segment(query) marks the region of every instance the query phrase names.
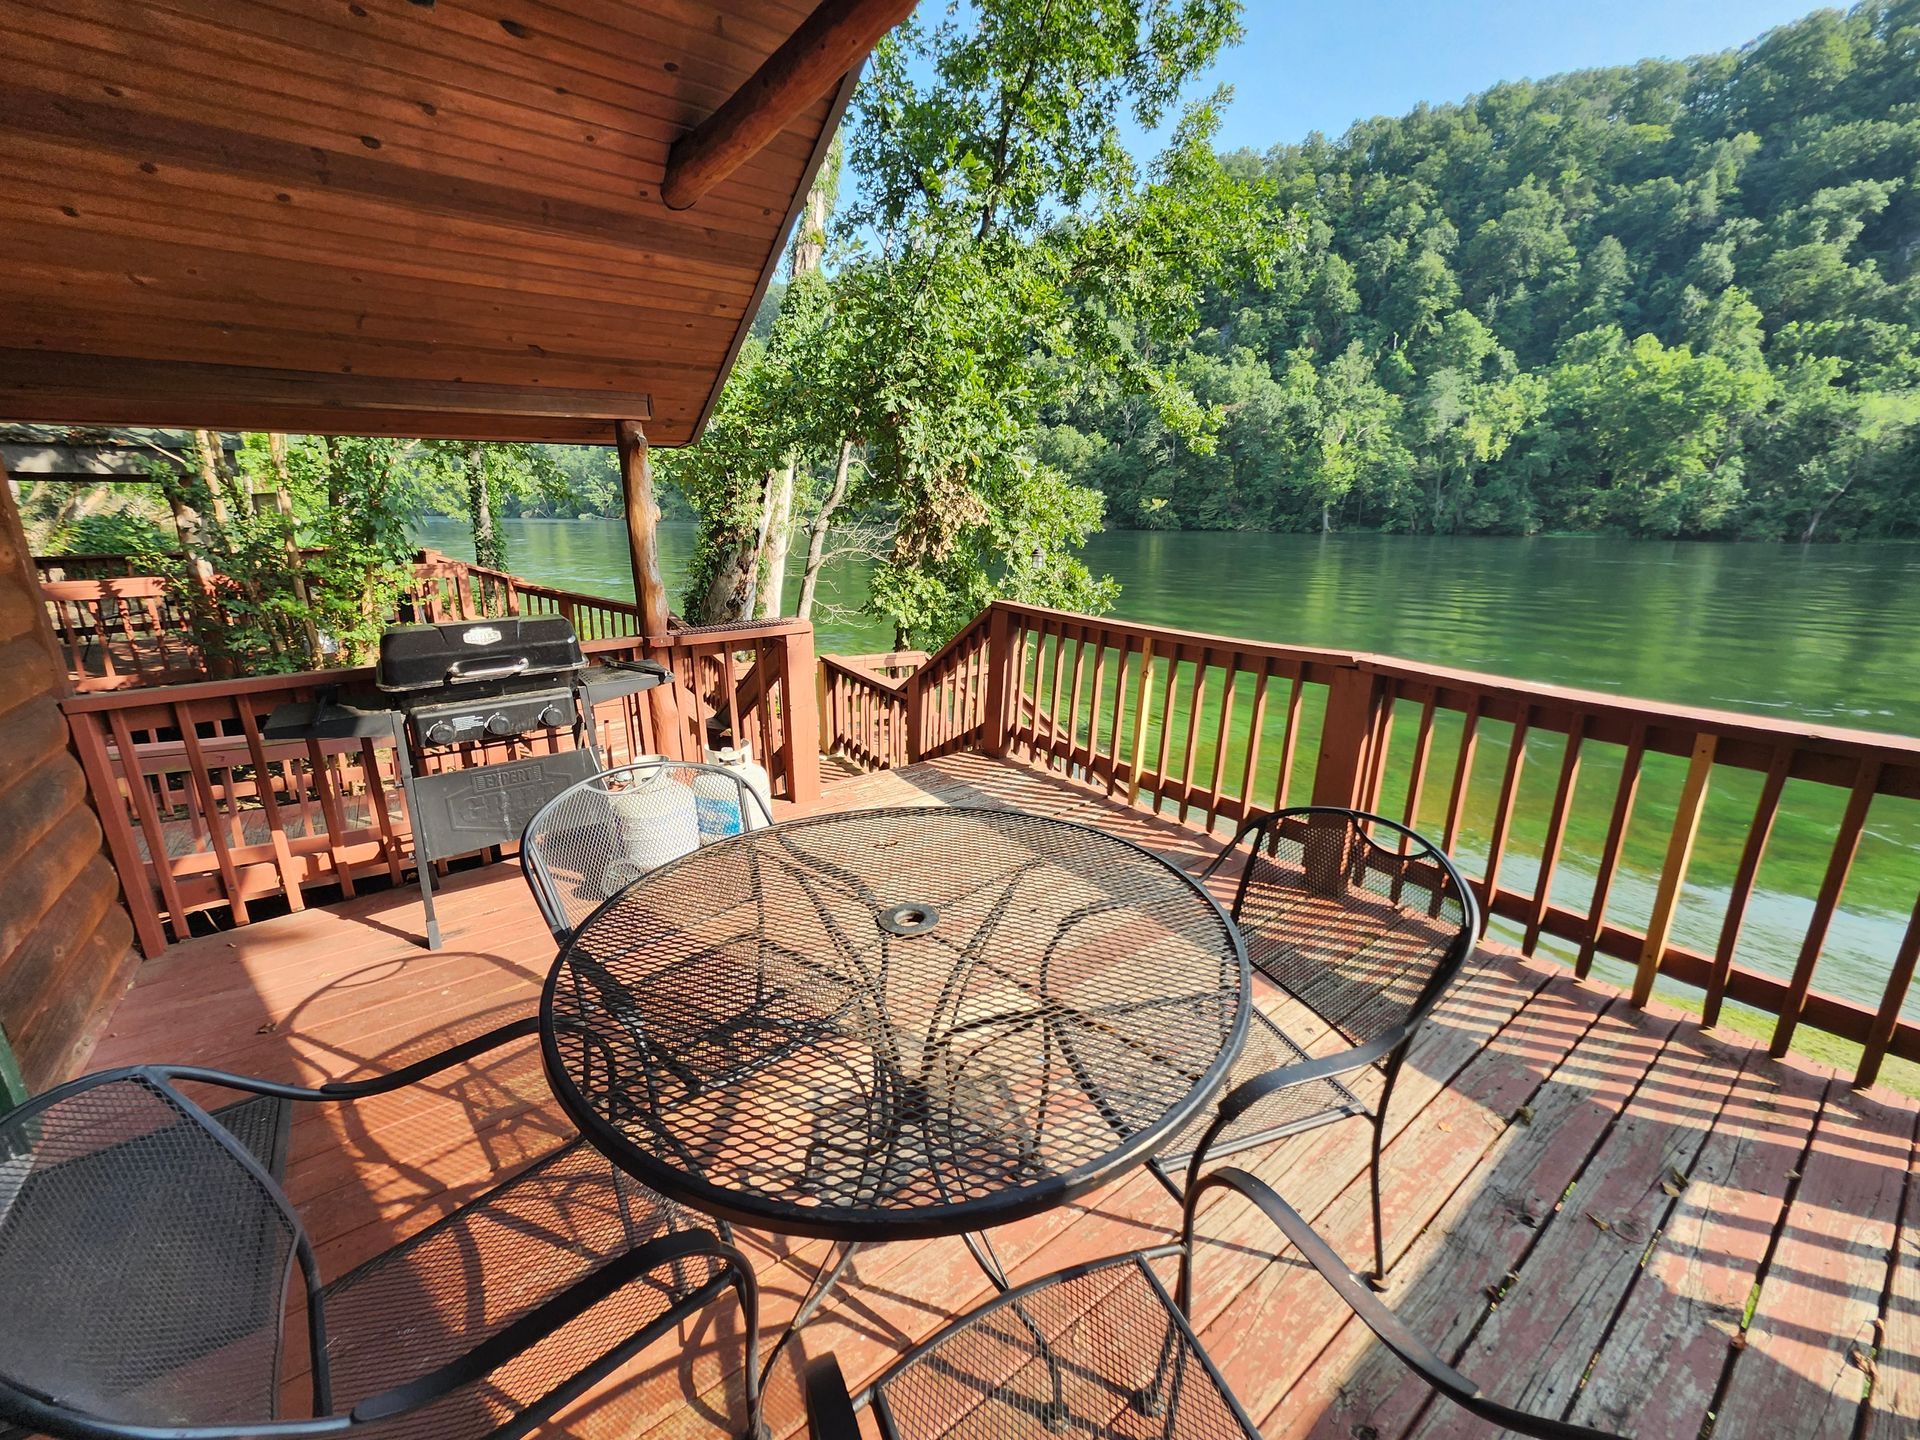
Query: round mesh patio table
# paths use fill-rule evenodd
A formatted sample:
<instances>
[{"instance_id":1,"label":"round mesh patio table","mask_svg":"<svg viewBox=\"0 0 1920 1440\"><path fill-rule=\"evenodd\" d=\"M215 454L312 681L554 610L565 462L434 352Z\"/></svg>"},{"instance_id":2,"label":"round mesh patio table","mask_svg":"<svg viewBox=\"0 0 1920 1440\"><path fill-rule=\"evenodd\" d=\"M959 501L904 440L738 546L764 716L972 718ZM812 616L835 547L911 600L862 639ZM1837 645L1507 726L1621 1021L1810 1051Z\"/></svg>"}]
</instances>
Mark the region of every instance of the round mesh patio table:
<instances>
[{"instance_id":1,"label":"round mesh patio table","mask_svg":"<svg viewBox=\"0 0 1920 1440\"><path fill-rule=\"evenodd\" d=\"M654 870L598 907L559 956L542 996L543 1045L550 1081L575 1122L613 1161L662 1192L725 1219L769 1230L861 1242L975 1231L1062 1204L1149 1156L1211 1099L1244 1037L1249 1006L1247 961L1238 934L1214 899L1182 871L1132 843L1077 824L1007 810L879 809L795 821L714 844Z\"/></svg>"}]
</instances>

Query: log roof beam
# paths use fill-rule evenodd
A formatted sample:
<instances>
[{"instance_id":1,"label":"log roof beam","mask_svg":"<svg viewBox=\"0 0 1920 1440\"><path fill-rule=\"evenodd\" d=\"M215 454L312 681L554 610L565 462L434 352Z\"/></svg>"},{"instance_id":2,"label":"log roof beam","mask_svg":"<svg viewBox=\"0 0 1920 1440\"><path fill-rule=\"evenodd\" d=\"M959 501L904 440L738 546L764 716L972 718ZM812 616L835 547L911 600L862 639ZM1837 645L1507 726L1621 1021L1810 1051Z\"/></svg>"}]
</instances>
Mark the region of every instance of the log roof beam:
<instances>
[{"instance_id":1,"label":"log roof beam","mask_svg":"<svg viewBox=\"0 0 1920 1440\"><path fill-rule=\"evenodd\" d=\"M912 12L915 0L824 0L800 26L715 112L672 145L660 195L670 210L690 209L781 133L800 113L826 95L847 72L859 66L878 40Z\"/></svg>"}]
</instances>

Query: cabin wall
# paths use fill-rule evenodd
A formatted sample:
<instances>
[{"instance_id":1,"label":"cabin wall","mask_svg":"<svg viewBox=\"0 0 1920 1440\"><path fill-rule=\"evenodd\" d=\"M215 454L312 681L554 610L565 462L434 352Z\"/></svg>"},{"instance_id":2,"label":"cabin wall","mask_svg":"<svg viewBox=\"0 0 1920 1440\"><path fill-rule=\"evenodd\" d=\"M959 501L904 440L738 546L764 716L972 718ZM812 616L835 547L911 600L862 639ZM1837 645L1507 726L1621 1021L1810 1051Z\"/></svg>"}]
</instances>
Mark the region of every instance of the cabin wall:
<instances>
[{"instance_id":1,"label":"cabin wall","mask_svg":"<svg viewBox=\"0 0 1920 1440\"><path fill-rule=\"evenodd\" d=\"M102 836L59 703L69 684L40 597L13 490L0 470L0 1020L28 1086L36 1091L65 1076L93 1024L110 1009L130 975L132 929L113 867L102 852Z\"/></svg>"}]
</instances>

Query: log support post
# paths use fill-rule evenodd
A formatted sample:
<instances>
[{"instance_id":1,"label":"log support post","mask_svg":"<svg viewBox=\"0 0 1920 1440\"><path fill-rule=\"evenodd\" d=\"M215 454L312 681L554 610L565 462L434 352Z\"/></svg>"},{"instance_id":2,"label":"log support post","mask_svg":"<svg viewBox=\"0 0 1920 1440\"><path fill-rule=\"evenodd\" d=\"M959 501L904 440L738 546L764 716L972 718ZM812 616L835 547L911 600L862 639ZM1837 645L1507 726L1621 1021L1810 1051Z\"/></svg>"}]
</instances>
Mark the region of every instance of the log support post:
<instances>
[{"instance_id":1,"label":"log support post","mask_svg":"<svg viewBox=\"0 0 1920 1440\"><path fill-rule=\"evenodd\" d=\"M669 609L659 564L657 528L660 514L654 495L647 439L639 421L619 421L616 428L633 581L643 640L649 648L670 648ZM684 738L679 734L677 709L664 685L644 691L655 741L665 753L676 756Z\"/></svg>"}]
</instances>

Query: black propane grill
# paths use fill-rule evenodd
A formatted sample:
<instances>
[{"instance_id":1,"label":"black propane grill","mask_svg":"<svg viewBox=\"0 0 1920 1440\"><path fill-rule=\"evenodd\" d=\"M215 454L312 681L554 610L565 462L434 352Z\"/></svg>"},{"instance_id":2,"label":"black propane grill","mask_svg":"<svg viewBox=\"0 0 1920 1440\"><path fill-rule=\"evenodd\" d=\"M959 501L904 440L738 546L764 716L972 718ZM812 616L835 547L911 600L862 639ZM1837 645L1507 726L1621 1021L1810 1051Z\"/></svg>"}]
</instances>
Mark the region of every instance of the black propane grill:
<instances>
[{"instance_id":1,"label":"black propane grill","mask_svg":"<svg viewBox=\"0 0 1920 1440\"><path fill-rule=\"evenodd\" d=\"M412 822L414 859L420 879L429 949L441 947L431 881L433 862L516 841L533 815L562 790L601 769L592 722L595 705L640 692L669 680L666 666L645 660L588 666L572 624L562 616L539 616L389 627L382 635L375 681L382 698L365 704L344 704L332 698L275 710L265 733L271 739L393 738L398 744L400 776ZM430 773L432 755L453 746L506 742L467 758L467 764ZM573 730L573 749L546 753L518 743L560 728Z\"/></svg>"}]
</instances>

